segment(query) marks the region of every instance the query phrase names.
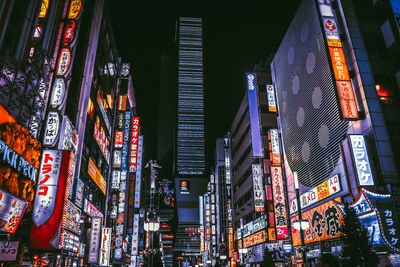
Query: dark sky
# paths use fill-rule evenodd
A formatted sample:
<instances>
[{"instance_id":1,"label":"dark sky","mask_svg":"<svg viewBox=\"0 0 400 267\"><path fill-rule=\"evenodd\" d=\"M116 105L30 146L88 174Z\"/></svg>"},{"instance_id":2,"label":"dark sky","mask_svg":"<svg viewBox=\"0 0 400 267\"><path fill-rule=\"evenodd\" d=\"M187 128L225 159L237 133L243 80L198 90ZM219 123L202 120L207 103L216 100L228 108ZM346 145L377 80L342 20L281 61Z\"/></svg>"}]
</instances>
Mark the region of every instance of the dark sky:
<instances>
[{"instance_id":1,"label":"dark sky","mask_svg":"<svg viewBox=\"0 0 400 267\"><path fill-rule=\"evenodd\" d=\"M240 1L187 1L180 2L165 1L161 3L148 1L111 1L109 6L118 50L124 62L131 62L131 66L138 111L141 115L147 158L156 158L156 148L157 95L159 88L160 56L170 53L174 39L176 18L180 16L199 16L204 19L205 75L207 156L212 158L216 138L221 137L229 130L232 120L245 92L245 72L252 71L254 64L264 60L277 49L301 0L281 1L277 0L259 1L252 0Z\"/></svg>"}]
</instances>

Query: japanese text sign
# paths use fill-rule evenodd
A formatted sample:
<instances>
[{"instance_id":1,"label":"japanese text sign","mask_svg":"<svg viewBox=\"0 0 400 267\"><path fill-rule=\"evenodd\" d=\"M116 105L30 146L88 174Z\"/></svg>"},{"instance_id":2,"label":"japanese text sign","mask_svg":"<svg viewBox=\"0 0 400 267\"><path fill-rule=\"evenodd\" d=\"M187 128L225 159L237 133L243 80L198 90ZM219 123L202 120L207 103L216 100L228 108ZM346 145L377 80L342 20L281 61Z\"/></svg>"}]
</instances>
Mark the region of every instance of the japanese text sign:
<instances>
[{"instance_id":1,"label":"japanese text sign","mask_svg":"<svg viewBox=\"0 0 400 267\"><path fill-rule=\"evenodd\" d=\"M131 254L134 255L138 255L138 251L139 233L139 214L134 214L133 221L133 232L132 239Z\"/></svg>"},{"instance_id":2,"label":"japanese text sign","mask_svg":"<svg viewBox=\"0 0 400 267\"><path fill-rule=\"evenodd\" d=\"M279 134L277 129L270 129L269 132L269 138L270 142L269 144L271 153L270 158L272 166L273 165L278 165L278 167L281 163L281 159L279 141Z\"/></svg>"},{"instance_id":3,"label":"japanese text sign","mask_svg":"<svg viewBox=\"0 0 400 267\"><path fill-rule=\"evenodd\" d=\"M278 240L287 239L288 237L287 215L285 198L284 191L283 182L282 171L281 167L275 166L271 166L271 178L273 194L274 209L275 217L276 235Z\"/></svg>"},{"instance_id":4,"label":"japanese text sign","mask_svg":"<svg viewBox=\"0 0 400 267\"><path fill-rule=\"evenodd\" d=\"M132 122L132 126L131 145L130 164L129 171L132 172L136 172L137 164L137 157L139 129L139 117L133 117Z\"/></svg>"},{"instance_id":5,"label":"japanese text sign","mask_svg":"<svg viewBox=\"0 0 400 267\"><path fill-rule=\"evenodd\" d=\"M263 185L262 176L263 178L262 168L261 164L252 164L253 187L254 195L254 202L255 210L256 212L260 212L264 211L264 200Z\"/></svg>"},{"instance_id":6,"label":"japanese text sign","mask_svg":"<svg viewBox=\"0 0 400 267\"><path fill-rule=\"evenodd\" d=\"M329 47L330 54L333 68L336 80L338 81L342 81L344 80L349 81L350 79L343 51L343 48L335 47Z\"/></svg>"},{"instance_id":7,"label":"japanese text sign","mask_svg":"<svg viewBox=\"0 0 400 267\"><path fill-rule=\"evenodd\" d=\"M268 111L271 112L276 112L277 110L276 100L275 96L274 87L273 85L266 85L267 97L268 107Z\"/></svg>"},{"instance_id":8,"label":"japanese text sign","mask_svg":"<svg viewBox=\"0 0 400 267\"><path fill-rule=\"evenodd\" d=\"M372 174L371 166L368 154L368 152L364 137L363 135L349 135L350 144L355 167L358 180L360 186L374 185L373 172Z\"/></svg>"},{"instance_id":9,"label":"japanese text sign","mask_svg":"<svg viewBox=\"0 0 400 267\"><path fill-rule=\"evenodd\" d=\"M341 110L343 118L350 119L358 119L358 112L353 89L350 81L338 81L336 82L337 86L339 99Z\"/></svg>"}]
</instances>

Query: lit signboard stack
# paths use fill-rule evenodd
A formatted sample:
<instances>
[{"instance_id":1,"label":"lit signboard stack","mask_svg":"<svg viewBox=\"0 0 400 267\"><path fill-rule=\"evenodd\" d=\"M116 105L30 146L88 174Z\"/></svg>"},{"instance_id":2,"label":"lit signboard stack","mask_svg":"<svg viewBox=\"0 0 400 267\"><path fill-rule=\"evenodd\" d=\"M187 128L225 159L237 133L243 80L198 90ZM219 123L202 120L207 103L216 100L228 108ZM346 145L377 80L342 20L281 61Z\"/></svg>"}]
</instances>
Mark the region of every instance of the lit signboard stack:
<instances>
[{"instance_id":1,"label":"lit signboard stack","mask_svg":"<svg viewBox=\"0 0 400 267\"><path fill-rule=\"evenodd\" d=\"M211 216L211 250L212 256L215 256L217 250L216 229L217 222L216 218L217 214L216 209L216 199L215 192L216 194L215 185L215 176L214 174L210 174L210 179L209 190L208 190L210 198Z\"/></svg>"},{"instance_id":2,"label":"lit signboard stack","mask_svg":"<svg viewBox=\"0 0 400 267\"><path fill-rule=\"evenodd\" d=\"M322 23L329 51L333 70L336 82L337 92L341 114L343 119L348 119L357 120L359 116L353 88L350 79L340 37L338 30L338 25L334 16L333 10L329 2L330 1L321 1L319 5Z\"/></svg>"},{"instance_id":3,"label":"lit signboard stack","mask_svg":"<svg viewBox=\"0 0 400 267\"><path fill-rule=\"evenodd\" d=\"M233 213L232 200L233 198L231 180L231 163L230 144L230 140L228 136L224 138L224 144L225 166L225 178L226 190L226 194L222 194L226 196L226 203L228 226L228 248L229 258L233 257L234 244L233 227ZM221 195L217 196L221 198ZM220 216L219 213L218 216Z\"/></svg>"},{"instance_id":4,"label":"lit signboard stack","mask_svg":"<svg viewBox=\"0 0 400 267\"><path fill-rule=\"evenodd\" d=\"M271 186L273 198L274 210L276 236L277 240L288 239L289 235L287 219L288 217L286 206L286 200L284 190L283 176L282 172L281 161L281 155L280 146L279 133L277 129L270 129L268 134L269 142L270 157L271 167Z\"/></svg>"}]
</instances>

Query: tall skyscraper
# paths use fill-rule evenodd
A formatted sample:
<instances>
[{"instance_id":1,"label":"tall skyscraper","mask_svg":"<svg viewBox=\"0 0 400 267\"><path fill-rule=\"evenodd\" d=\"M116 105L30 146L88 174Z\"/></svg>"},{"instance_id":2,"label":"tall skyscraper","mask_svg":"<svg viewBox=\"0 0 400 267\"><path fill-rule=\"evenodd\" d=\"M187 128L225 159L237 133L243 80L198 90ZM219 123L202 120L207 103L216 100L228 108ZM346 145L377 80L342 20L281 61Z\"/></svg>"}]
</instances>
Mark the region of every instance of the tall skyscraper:
<instances>
[{"instance_id":1,"label":"tall skyscraper","mask_svg":"<svg viewBox=\"0 0 400 267\"><path fill-rule=\"evenodd\" d=\"M199 18L179 17L178 40L179 57L178 60L178 74L177 131L175 173L179 175L203 175L205 168L205 152L204 129L204 95L203 72L203 55L202 32L202 19Z\"/></svg>"}]
</instances>

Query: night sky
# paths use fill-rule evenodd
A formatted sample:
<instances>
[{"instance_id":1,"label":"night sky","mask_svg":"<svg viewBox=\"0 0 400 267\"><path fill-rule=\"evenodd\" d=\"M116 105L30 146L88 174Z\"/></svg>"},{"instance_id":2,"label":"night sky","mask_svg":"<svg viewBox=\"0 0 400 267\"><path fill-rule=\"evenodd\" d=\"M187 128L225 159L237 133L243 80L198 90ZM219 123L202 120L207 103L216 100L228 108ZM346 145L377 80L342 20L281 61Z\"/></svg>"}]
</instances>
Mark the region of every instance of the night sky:
<instances>
[{"instance_id":1,"label":"night sky","mask_svg":"<svg viewBox=\"0 0 400 267\"><path fill-rule=\"evenodd\" d=\"M206 106L206 137L208 162L212 164L216 138L223 136L229 129L237 109L245 93L245 72L252 71L254 65L267 58L276 51L301 0L279 1L274 0L262 1L247 0L242 2L230 1L200 1L196 4L192 1L174 2L170 1L141 3L137 1L110 1L109 7L118 51L124 62L130 62L134 84L138 111L142 119L142 127L145 142L146 158L156 158L157 97L159 88L160 60L161 55L171 54L174 42L176 18L180 16L194 16L203 18L204 38L205 82Z\"/></svg>"}]
</instances>

